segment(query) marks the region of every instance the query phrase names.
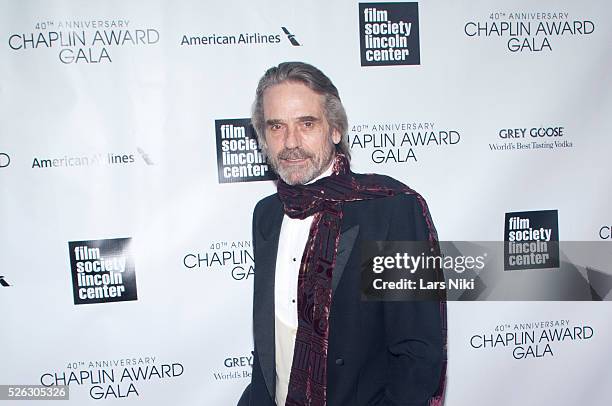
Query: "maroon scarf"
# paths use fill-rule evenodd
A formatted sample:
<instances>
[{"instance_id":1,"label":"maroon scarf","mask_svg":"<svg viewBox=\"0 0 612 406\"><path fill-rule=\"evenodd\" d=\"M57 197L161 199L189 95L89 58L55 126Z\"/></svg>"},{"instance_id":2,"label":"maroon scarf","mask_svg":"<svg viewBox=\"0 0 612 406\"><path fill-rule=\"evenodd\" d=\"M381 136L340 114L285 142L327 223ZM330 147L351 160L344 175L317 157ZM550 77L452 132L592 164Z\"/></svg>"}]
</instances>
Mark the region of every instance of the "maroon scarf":
<instances>
[{"instance_id":1,"label":"maroon scarf","mask_svg":"<svg viewBox=\"0 0 612 406\"><path fill-rule=\"evenodd\" d=\"M307 185L290 186L279 178L278 185L278 194L283 204L285 213L292 218L304 219L314 214L314 216L308 239L301 261L298 278L298 325L289 385L286 406L325 406L327 397L327 358L332 287L332 274L335 264L339 241L344 202L374 199L396 195L401 193L415 195L420 205L429 230L429 240L438 251L437 234L424 199L415 191L404 185L397 187L382 186L380 175L369 175L357 181L350 171L348 159L342 154L337 154L334 160L332 175ZM446 343L444 343L444 362L439 389L429 403L433 406L441 405L443 396L446 364ZM440 308L442 317L444 338L446 341L446 302L441 300Z\"/></svg>"}]
</instances>

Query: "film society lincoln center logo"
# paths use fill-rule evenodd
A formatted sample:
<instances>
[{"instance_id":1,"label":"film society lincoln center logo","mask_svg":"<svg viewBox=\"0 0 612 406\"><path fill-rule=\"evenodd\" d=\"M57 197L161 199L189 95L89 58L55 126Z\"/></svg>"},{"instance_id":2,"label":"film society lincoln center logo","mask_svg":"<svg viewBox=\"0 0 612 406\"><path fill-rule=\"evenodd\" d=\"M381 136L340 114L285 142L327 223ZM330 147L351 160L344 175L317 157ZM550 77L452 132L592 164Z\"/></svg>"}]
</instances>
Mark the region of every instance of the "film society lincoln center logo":
<instances>
[{"instance_id":1,"label":"film society lincoln center logo","mask_svg":"<svg viewBox=\"0 0 612 406\"><path fill-rule=\"evenodd\" d=\"M73 287L74 304L102 303L137 300L137 293L134 262L131 253L131 238L108 239L85 241L73 241L68 243Z\"/></svg>"},{"instance_id":2,"label":"film society lincoln center logo","mask_svg":"<svg viewBox=\"0 0 612 406\"><path fill-rule=\"evenodd\" d=\"M258 145L255 131L249 119L223 119L221 120L215 120L215 127L217 147L218 177L220 183L248 182L252 181L271 180L276 179L276 176L264 158Z\"/></svg>"},{"instance_id":3,"label":"film society lincoln center logo","mask_svg":"<svg viewBox=\"0 0 612 406\"><path fill-rule=\"evenodd\" d=\"M360 34L361 66L412 65L420 65L418 2L404 2L384 3L359 3L359 26Z\"/></svg>"},{"instance_id":4,"label":"film society lincoln center logo","mask_svg":"<svg viewBox=\"0 0 612 406\"><path fill-rule=\"evenodd\" d=\"M559 268L559 245L558 210L543 210L539 211L512 212L505 214L504 249L504 270L508 271L515 270Z\"/></svg>"}]
</instances>

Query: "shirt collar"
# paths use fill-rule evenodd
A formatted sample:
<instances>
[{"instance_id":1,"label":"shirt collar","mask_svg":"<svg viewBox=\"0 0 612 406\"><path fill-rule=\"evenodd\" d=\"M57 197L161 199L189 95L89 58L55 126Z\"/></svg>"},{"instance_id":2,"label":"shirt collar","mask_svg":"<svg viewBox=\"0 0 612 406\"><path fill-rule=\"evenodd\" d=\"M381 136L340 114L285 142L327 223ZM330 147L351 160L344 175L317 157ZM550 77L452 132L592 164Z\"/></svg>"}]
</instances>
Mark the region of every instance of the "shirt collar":
<instances>
[{"instance_id":1,"label":"shirt collar","mask_svg":"<svg viewBox=\"0 0 612 406\"><path fill-rule=\"evenodd\" d=\"M305 183L308 184L310 184L315 182L324 177L330 176L332 174L333 170L333 164L334 160L332 159L330 163L328 168L318 176L314 179L309 182Z\"/></svg>"}]
</instances>

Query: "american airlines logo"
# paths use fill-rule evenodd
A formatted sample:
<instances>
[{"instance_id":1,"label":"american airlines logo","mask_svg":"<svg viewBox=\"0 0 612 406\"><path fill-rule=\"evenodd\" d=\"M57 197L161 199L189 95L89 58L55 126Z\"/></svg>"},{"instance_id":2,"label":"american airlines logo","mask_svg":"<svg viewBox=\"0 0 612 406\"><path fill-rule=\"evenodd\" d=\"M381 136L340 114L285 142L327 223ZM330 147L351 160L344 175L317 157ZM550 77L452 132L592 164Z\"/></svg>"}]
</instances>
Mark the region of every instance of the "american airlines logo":
<instances>
[{"instance_id":1,"label":"american airlines logo","mask_svg":"<svg viewBox=\"0 0 612 406\"><path fill-rule=\"evenodd\" d=\"M282 32L278 31L278 26L271 31L230 32L210 32L193 34L191 33L183 35L180 44L182 46L259 46L274 45L285 44L282 40L282 35L284 34L292 46L301 46L295 35L291 33L287 27L280 27Z\"/></svg>"},{"instance_id":2,"label":"american airlines logo","mask_svg":"<svg viewBox=\"0 0 612 406\"><path fill-rule=\"evenodd\" d=\"M4 278L5 278L4 276L0 276L0 286L4 287L8 287L11 286Z\"/></svg>"},{"instance_id":3,"label":"american airlines logo","mask_svg":"<svg viewBox=\"0 0 612 406\"><path fill-rule=\"evenodd\" d=\"M295 39L295 35L291 34L286 27L281 27L284 33L286 34L288 39L293 46L301 46L301 44Z\"/></svg>"}]
</instances>

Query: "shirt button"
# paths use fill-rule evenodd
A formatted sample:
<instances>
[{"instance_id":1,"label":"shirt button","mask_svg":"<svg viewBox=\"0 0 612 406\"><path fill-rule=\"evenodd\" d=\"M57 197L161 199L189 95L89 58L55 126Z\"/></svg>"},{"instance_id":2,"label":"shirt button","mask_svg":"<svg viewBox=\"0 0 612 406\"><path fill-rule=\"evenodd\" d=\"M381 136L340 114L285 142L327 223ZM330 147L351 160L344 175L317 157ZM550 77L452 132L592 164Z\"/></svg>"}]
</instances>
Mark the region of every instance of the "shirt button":
<instances>
[{"instance_id":1,"label":"shirt button","mask_svg":"<svg viewBox=\"0 0 612 406\"><path fill-rule=\"evenodd\" d=\"M294 299L292 299L292 302L295 303L297 301Z\"/></svg>"},{"instance_id":2,"label":"shirt button","mask_svg":"<svg viewBox=\"0 0 612 406\"><path fill-rule=\"evenodd\" d=\"M292 258L292 259L295 263L296 259L296 258Z\"/></svg>"},{"instance_id":3,"label":"shirt button","mask_svg":"<svg viewBox=\"0 0 612 406\"><path fill-rule=\"evenodd\" d=\"M344 360L341 358L339 358L335 360L336 365L340 366L344 365Z\"/></svg>"}]
</instances>

